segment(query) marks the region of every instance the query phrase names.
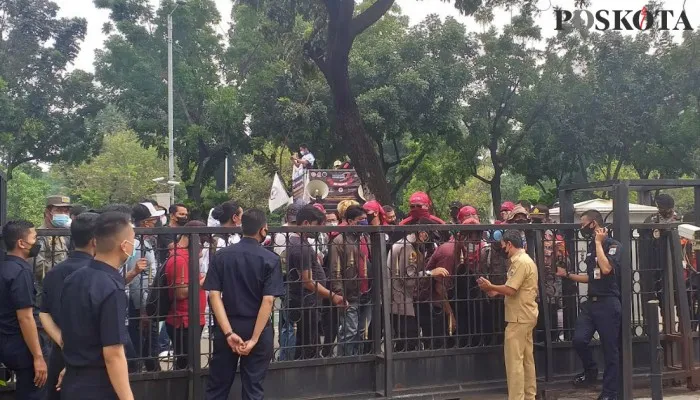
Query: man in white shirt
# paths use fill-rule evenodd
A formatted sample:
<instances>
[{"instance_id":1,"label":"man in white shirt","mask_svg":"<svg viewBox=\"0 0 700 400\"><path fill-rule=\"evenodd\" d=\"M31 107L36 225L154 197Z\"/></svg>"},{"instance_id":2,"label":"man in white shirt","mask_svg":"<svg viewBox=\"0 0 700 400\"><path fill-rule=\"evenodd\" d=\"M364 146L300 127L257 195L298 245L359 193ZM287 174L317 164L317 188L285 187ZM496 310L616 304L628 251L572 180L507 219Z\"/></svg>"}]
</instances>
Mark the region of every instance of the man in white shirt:
<instances>
[{"instance_id":1,"label":"man in white shirt","mask_svg":"<svg viewBox=\"0 0 700 400\"><path fill-rule=\"evenodd\" d=\"M308 169L313 167L315 163L315 158L311 152L306 144L301 144L299 150L300 155L301 153L302 158L295 157L293 158L294 166L303 168L304 169Z\"/></svg>"}]
</instances>

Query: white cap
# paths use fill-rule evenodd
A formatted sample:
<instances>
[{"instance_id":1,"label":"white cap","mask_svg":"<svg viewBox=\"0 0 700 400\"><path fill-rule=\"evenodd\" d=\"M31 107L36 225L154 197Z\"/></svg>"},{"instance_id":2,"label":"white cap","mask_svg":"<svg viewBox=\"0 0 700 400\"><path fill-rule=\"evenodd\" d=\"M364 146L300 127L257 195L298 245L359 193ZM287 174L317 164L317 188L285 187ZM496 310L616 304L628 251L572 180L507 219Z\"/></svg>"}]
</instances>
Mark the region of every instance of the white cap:
<instances>
[{"instance_id":1,"label":"white cap","mask_svg":"<svg viewBox=\"0 0 700 400\"><path fill-rule=\"evenodd\" d=\"M151 217L159 217L164 215L165 214L165 210L156 210L153 204L149 202L140 203L140 204L146 207L149 211L151 215Z\"/></svg>"}]
</instances>

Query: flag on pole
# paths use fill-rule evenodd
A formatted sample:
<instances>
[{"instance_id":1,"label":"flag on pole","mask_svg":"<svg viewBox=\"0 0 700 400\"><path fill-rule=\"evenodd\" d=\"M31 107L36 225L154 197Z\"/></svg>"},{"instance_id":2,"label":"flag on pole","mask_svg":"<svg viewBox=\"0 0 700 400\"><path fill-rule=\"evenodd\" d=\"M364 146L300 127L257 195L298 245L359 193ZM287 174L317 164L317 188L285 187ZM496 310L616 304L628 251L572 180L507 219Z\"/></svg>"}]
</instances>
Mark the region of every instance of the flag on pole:
<instances>
[{"instance_id":1,"label":"flag on pole","mask_svg":"<svg viewBox=\"0 0 700 400\"><path fill-rule=\"evenodd\" d=\"M288 195L280 178L276 172L274 177L271 189L269 201L269 209L271 213L283 206L291 203L292 199Z\"/></svg>"}]
</instances>

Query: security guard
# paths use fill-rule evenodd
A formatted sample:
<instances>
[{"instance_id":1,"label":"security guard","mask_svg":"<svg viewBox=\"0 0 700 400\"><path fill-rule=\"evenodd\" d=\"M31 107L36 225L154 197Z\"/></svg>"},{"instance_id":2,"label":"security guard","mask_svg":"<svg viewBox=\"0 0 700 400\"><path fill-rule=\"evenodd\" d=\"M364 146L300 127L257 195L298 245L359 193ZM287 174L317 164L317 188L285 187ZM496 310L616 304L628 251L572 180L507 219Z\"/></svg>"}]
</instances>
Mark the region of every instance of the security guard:
<instances>
[{"instance_id":1,"label":"security guard","mask_svg":"<svg viewBox=\"0 0 700 400\"><path fill-rule=\"evenodd\" d=\"M217 322L212 334L213 342L213 353L210 365L210 373L205 395L205 400L224 400L229 398L230 389L233 383L240 358L242 386L242 398L246 400L260 400L264 399L263 382L274 350L273 339L274 333L270 320L274 299L284 294L283 281L279 256L261 247L268 233L265 213L256 209L250 209L243 213L242 218L243 239L238 243L220 250L213 255L203 288L209 291L209 301Z\"/></svg>"},{"instance_id":2,"label":"security guard","mask_svg":"<svg viewBox=\"0 0 700 400\"><path fill-rule=\"evenodd\" d=\"M133 400L133 394L130 387L124 346L128 340L128 332L125 324L127 304L124 278L118 271L134 254L135 234L128 214L110 211L100 215L95 222L95 256L88 266L77 270L66 279L63 287L59 317L64 345L63 350L66 370L61 391L62 399L69 400L117 399L122 400Z\"/></svg>"},{"instance_id":3,"label":"security guard","mask_svg":"<svg viewBox=\"0 0 700 400\"><path fill-rule=\"evenodd\" d=\"M43 327L53 341L53 347L49 361L49 368L47 384L48 400L57 400L61 397L60 392L56 388L59 379L59 375L65 366L62 350L63 343L60 324L61 295L65 279L71 274L77 270L88 265L94 256L95 248L94 230L96 221L99 215L95 213L83 213L74 218L70 228L71 232L71 240L75 248L70 254L68 259L58 264L46 274L43 287L43 302L41 308L40 317Z\"/></svg>"},{"instance_id":4,"label":"security guard","mask_svg":"<svg viewBox=\"0 0 700 400\"><path fill-rule=\"evenodd\" d=\"M603 216L597 210L588 210L581 217L581 233L588 239L595 238L589 245L585 261L587 268L586 275L573 275L559 266L556 274L576 282L588 284L588 301L582 304L574 333L573 344L586 370L575 378L574 386L588 386L597 382L598 370L592 355L592 350L588 345L597 329L603 347L605 366L602 394L597 399L602 400L616 400L618 391L619 355L619 346L621 323L621 307L619 283L620 263L622 248L620 243L608 237L607 229L603 228Z\"/></svg>"},{"instance_id":5,"label":"security guard","mask_svg":"<svg viewBox=\"0 0 700 400\"><path fill-rule=\"evenodd\" d=\"M0 362L16 373L16 400L38 400L44 398L47 369L33 312L36 298L32 266L26 261L37 255L40 250L34 225L26 221L10 221L2 228L2 235L7 251L5 259L0 268Z\"/></svg>"},{"instance_id":6,"label":"security guard","mask_svg":"<svg viewBox=\"0 0 700 400\"><path fill-rule=\"evenodd\" d=\"M534 262L524 250L520 232L516 230L509 230L502 234L501 243L501 251L508 257L510 264L505 285L493 285L487 279L482 277L477 281L480 288L490 296L505 295L505 319L507 323L505 333L504 350L509 400L534 400L536 396L536 372L533 351L533 331L536 325L539 313L537 301L538 289L538 271Z\"/></svg>"}]
</instances>

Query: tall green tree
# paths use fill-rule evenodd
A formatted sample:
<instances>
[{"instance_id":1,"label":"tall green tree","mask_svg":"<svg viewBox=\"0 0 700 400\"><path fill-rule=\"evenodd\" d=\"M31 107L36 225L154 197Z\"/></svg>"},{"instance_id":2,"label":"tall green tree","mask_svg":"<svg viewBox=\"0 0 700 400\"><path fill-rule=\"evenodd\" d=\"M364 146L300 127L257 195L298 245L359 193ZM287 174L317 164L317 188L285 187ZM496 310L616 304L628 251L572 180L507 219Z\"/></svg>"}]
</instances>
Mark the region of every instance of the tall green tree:
<instances>
[{"instance_id":1,"label":"tall green tree","mask_svg":"<svg viewBox=\"0 0 700 400\"><path fill-rule=\"evenodd\" d=\"M83 18L57 18L58 5L52 0L10 0L0 2L0 91L0 158L2 167L6 170L8 178L12 178L14 169L29 161L55 162L60 161L80 161L90 156L99 147L100 137L86 128L86 120L97 112L101 107L98 94L93 83L93 75L80 70L67 71L70 64L74 61L80 50L80 42L85 38L87 23Z\"/></svg>"},{"instance_id":2,"label":"tall green tree","mask_svg":"<svg viewBox=\"0 0 700 400\"><path fill-rule=\"evenodd\" d=\"M318 67L329 87L333 103L333 124L335 136L343 142L362 180L380 201L389 202L391 199L391 190L385 178L385 170L369 133L363 121L361 111L351 84L350 66L353 43L365 32L387 14L394 4L394 0L382 0L368 1L358 5L355 0L315 1L277 0L273 1L255 0L243 0L242 2L257 7L265 8L268 16L290 31L299 23L311 24L312 28L307 30L303 46L304 54ZM482 17L488 17L493 7L529 4L529 1L507 0L493 0L485 4L480 0L455 0L454 5L465 14L481 13Z\"/></svg>"},{"instance_id":3,"label":"tall green tree","mask_svg":"<svg viewBox=\"0 0 700 400\"><path fill-rule=\"evenodd\" d=\"M43 222L44 211L46 204L46 197L51 194L51 185L45 175L40 171L31 171L27 167L31 164L26 164L19 167L15 171L14 178L8 182L7 189L7 199L2 201L7 201L8 209L8 219L22 219L27 220L39 227Z\"/></svg>"},{"instance_id":4,"label":"tall green tree","mask_svg":"<svg viewBox=\"0 0 700 400\"><path fill-rule=\"evenodd\" d=\"M148 0L95 0L96 7L110 11L110 21L103 30L109 35L103 49L97 51L95 64L97 78L107 93L108 99L124 111L130 121L130 125L144 145L157 147L161 155L167 154L167 15L172 13L174 29L174 131L176 160L190 200L201 203L203 189L212 179L214 172L234 149L245 154L248 147L248 137L245 133L245 116L239 104L239 93L235 87L221 84L225 71L222 62L224 51L221 34L215 29L221 18L213 0L189 0L177 8L174 1L162 1L158 10L154 10Z\"/></svg>"}]
</instances>

